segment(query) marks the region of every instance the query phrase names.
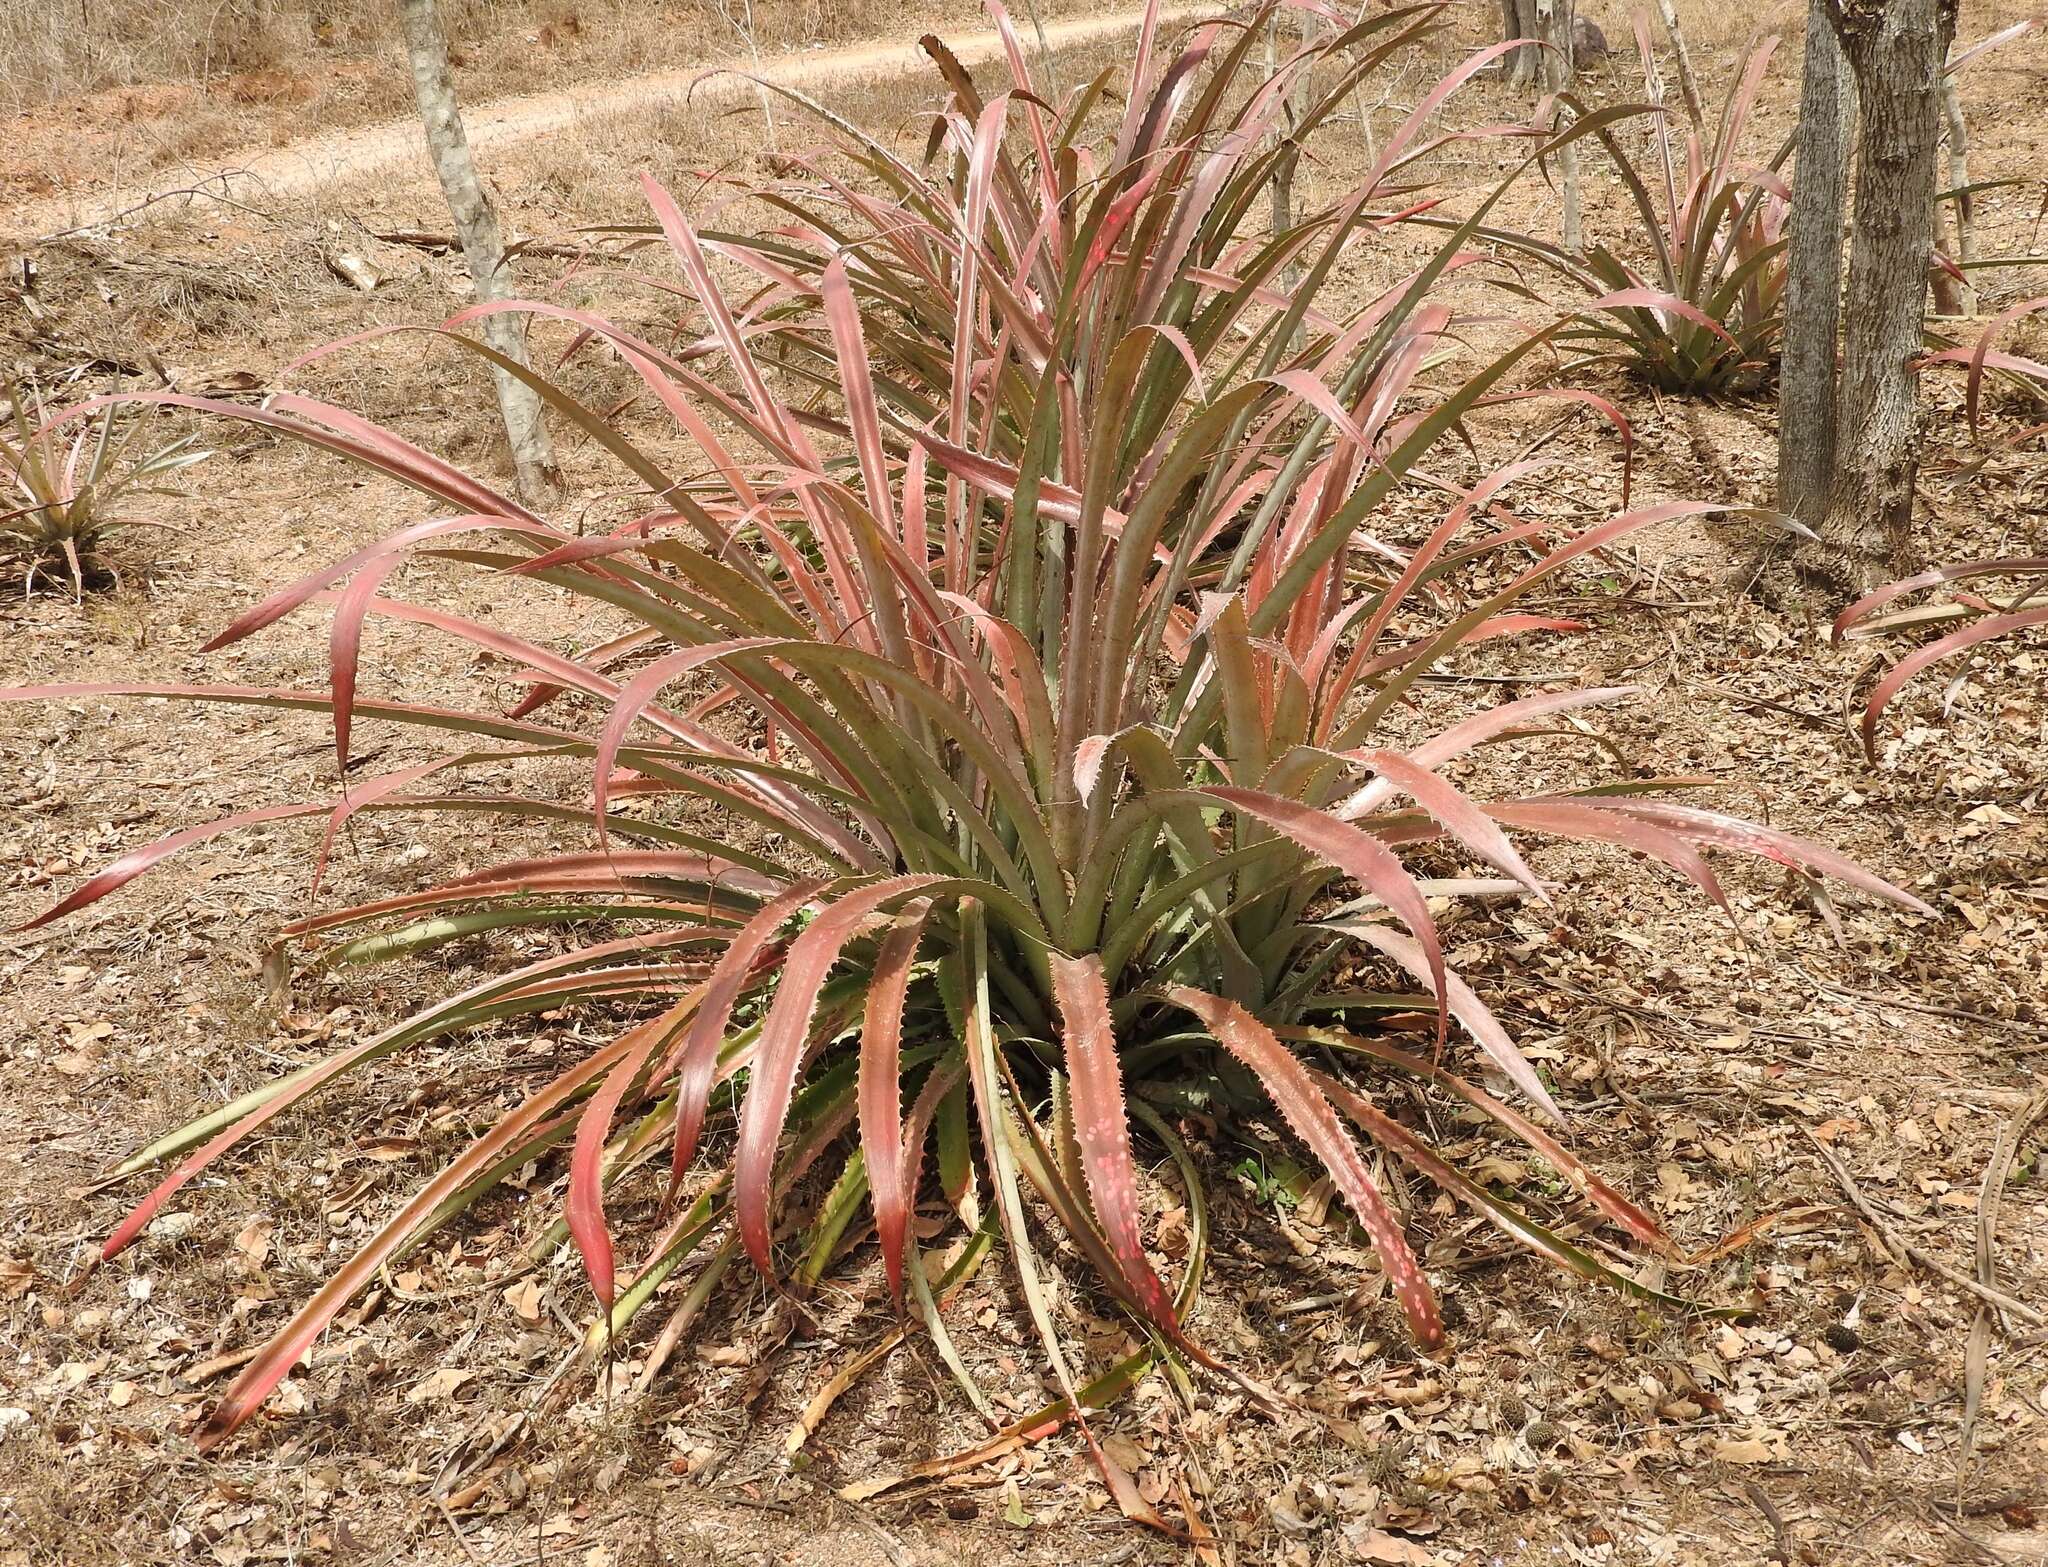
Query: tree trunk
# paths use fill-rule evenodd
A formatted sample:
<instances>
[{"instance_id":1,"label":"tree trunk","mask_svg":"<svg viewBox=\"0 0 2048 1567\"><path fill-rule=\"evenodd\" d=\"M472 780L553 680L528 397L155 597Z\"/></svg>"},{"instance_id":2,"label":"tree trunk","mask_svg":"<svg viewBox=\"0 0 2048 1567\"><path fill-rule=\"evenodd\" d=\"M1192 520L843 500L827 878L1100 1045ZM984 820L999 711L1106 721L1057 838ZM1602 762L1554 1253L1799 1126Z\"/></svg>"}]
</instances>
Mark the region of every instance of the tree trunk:
<instances>
[{"instance_id":1,"label":"tree trunk","mask_svg":"<svg viewBox=\"0 0 2048 1567\"><path fill-rule=\"evenodd\" d=\"M1573 0L1535 0L1541 36L1552 46L1543 56L1548 90L1554 95L1570 90L1574 77ZM1562 188L1561 241L1563 249L1575 255L1581 250L1581 195L1576 142L1563 148L1558 155ZM1553 119L1553 128L1559 132L1567 127L1561 107Z\"/></svg>"},{"instance_id":2,"label":"tree trunk","mask_svg":"<svg viewBox=\"0 0 2048 1567\"><path fill-rule=\"evenodd\" d=\"M739 10L735 13L730 0L717 0L719 12L747 48L756 78L762 75L763 63L755 26L751 0L739 0ZM756 80L755 89L762 113L768 146L771 153L779 153L779 142L771 92L763 82ZM1045 51L1042 25L1040 31L1041 54Z\"/></svg>"},{"instance_id":3,"label":"tree trunk","mask_svg":"<svg viewBox=\"0 0 2048 1567\"><path fill-rule=\"evenodd\" d=\"M1536 9L1536 0L1501 0L1503 16L1503 39L1539 39L1544 36ZM1540 80L1543 70L1540 51L1532 44L1518 49L1505 57L1508 81L1512 87L1525 88Z\"/></svg>"},{"instance_id":4,"label":"tree trunk","mask_svg":"<svg viewBox=\"0 0 2048 1567\"><path fill-rule=\"evenodd\" d=\"M1966 265L1977 260L1973 196L1969 193L1968 132L1954 72L1944 70L1941 87L1941 104L1947 144L1947 185L1958 194L1952 200L1956 241L1953 259ZM1964 281L1955 288L1955 314L1974 315L1977 309L1973 274L1966 269Z\"/></svg>"},{"instance_id":5,"label":"tree trunk","mask_svg":"<svg viewBox=\"0 0 2048 1567\"><path fill-rule=\"evenodd\" d=\"M455 95L446 37L434 0L399 0L415 95L429 149L480 303L509 298L513 292L496 215L479 181ZM543 507L560 499L561 483L537 394L511 374L494 366L493 377L522 501ZM521 316L503 311L483 318L483 338L494 350L523 366L528 364Z\"/></svg>"},{"instance_id":6,"label":"tree trunk","mask_svg":"<svg viewBox=\"0 0 2048 1567\"><path fill-rule=\"evenodd\" d=\"M1956 318L1965 314L1962 299L1962 285L1942 263L1931 255L1928 271L1928 281L1932 312L1935 316ZM1941 202L1937 199L1930 219L1931 243L1934 251L1952 258L1955 253L1949 235L1946 215Z\"/></svg>"},{"instance_id":7,"label":"tree trunk","mask_svg":"<svg viewBox=\"0 0 2048 1567\"><path fill-rule=\"evenodd\" d=\"M1837 369L1848 136L1854 116L1853 91L1823 0L1812 0L1807 21L1790 220L1791 234L1780 379L1777 507L1812 527L1820 522L1832 472L1836 433Z\"/></svg>"},{"instance_id":8,"label":"tree trunk","mask_svg":"<svg viewBox=\"0 0 2048 1567\"><path fill-rule=\"evenodd\" d=\"M1270 191L1272 232L1277 236L1295 226L1294 185L1300 151L1293 143L1299 126L1309 110L1310 71L1299 70L1283 98L1281 140L1285 149L1275 165ZM1280 14L1277 10L1271 19L1266 39L1268 74L1276 73L1281 65ZM1314 41L1315 18L1305 9L1300 14L1298 43L1305 48ZM1279 281L1283 292L1291 293L1303 273L1299 265L1292 263L1282 269Z\"/></svg>"},{"instance_id":9,"label":"tree trunk","mask_svg":"<svg viewBox=\"0 0 2048 1567\"><path fill-rule=\"evenodd\" d=\"M1040 68L1044 75L1043 85L1049 92L1052 103L1060 103L1065 97L1065 92L1057 65L1036 0L1025 0L1026 9L1034 28L1039 54Z\"/></svg>"},{"instance_id":10,"label":"tree trunk","mask_svg":"<svg viewBox=\"0 0 2048 1567\"><path fill-rule=\"evenodd\" d=\"M1283 128L1279 134L1282 154L1276 163L1269 192L1272 232L1276 237L1293 227L1292 200L1294 165L1285 154L1285 144L1293 128L1293 101L1291 90L1284 98L1282 108ZM1265 38L1266 70L1268 79L1278 74L1281 60L1281 12L1276 9L1269 18Z\"/></svg>"},{"instance_id":11,"label":"tree trunk","mask_svg":"<svg viewBox=\"0 0 2048 1567\"><path fill-rule=\"evenodd\" d=\"M1937 159L1941 79L1957 13L1953 0L1826 0L1835 33L1856 80L1858 109L1855 233L1845 304L1847 331L1833 478L1818 540L1802 543L1796 558L1803 571L1845 596L1861 592L1904 569L1911 533L1918 427L1916 359L1921 350Z\"/></svg>"},{"instance_id":12,"label":"tree trunk","mask_svg":"<svg viewBox=\"0 0 2048 1567\"><path fill-rule=\"evenodd\" d=\"M1367 170L1373 167L1379 162L1376 139L1373 127L1373 116L1376 110L1385 106L1388 100L1388 89L1383 83L1380 89L1380 98L1374 103L1368 104L1364 97L1364 81L1362 76L1353 88L1354 104L1358 112ZM1371 5L1371 0L1360 0L1353 26L1365 22ZM1503 0L1503 10L1511 16L1511 0ZM1503 39L1513 34L1504 34Z\"/></svg>"},{"instance_id":13,"label":"tree trunk","mask_svg":"<svg viewBox=\"0 0 2048 1567\"><path fill-rule=\"evenodd\" d=\"M1697 128L1704 124L1703 105L1674 0L1658 0L1659 10L1666 32L1673 46L1681 95L1692 124Z\"/></svg>"}]
</instances>

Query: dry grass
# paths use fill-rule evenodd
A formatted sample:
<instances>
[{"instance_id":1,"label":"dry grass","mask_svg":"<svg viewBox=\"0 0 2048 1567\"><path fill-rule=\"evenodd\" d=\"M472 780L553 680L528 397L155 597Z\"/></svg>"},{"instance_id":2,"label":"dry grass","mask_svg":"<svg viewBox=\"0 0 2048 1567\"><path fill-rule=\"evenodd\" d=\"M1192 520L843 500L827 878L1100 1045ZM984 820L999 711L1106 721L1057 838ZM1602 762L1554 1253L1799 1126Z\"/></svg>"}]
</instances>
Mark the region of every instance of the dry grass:
<instances>
[{"instance_id":1,"label":"dry grass","mask_svg":"<svg viewBox=\"0 0 2048 1567\"><path fill-rule=\"evenodd\" d=\"M235 104L296 103L317 111L332 90L329 79L386 53L397 43L394 9L388 0L155 0L145 7L120 0L0 0L0 105L15 111L83 94L158 84L195 88L202 97ZM903 11L880 0L441 0L467 91L518 92L579 75L648 69L756 48L768 51L862 36L901 26ZM945 4L919 12L930 23L979 10L971 5ZM383 86L393 108L402 107L403 82L394 76Z\"/></svg>"},{"instance_id":2,"label":"dry grass","mask_svg":"<svg viewBox=\"0 0 2048 1567\"><path fill-rule=\"evenodd\" d=\"M106 0L0 0L0 114L11 114L10 139L0 146L0 205L139 180L153 183L229 153L291 147L313 134L407 120L413 104L387 0L155 0L147 7ZM449 24L461 98L466 106L692 68L771 61L806 48L907 39L925 28L949 34L988 26L981 0L928 0L909 13L872 0L439 0ZM1035 0L1041 17L1092 12L1081 0ZM1028 38L1033 3L1015 8ZM68 221L23 226L44 231L69 226Z\"/></svg>"}]
</instances>

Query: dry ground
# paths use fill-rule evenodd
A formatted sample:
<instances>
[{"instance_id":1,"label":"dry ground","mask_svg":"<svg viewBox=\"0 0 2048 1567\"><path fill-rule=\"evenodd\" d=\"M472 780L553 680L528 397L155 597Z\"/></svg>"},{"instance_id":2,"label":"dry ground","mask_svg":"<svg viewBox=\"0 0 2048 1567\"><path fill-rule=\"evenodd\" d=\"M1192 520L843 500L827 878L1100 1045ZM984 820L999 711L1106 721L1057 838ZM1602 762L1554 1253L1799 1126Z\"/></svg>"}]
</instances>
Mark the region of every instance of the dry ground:
<instances>
[{"instance_id":1,"label":"dry ground","mask_svg":"<svg viewBox=\"0 0 2048 1567\"><path fill-rule=\"evenodd\" d=\"M395 7L386 0L158 0L149 6L78 0L56 8L37 0L0 0L0 111L13 119L9 178L25 190L53 190L105 175L110 152L133 173L232 147L283 145L316 126L328 129L389 118L411 108ZM900 33L901 12L877 0L444 0L441 7L462 92L480 101L557 88L567 81L646 74L679 63L760 57ZM979 27L987 18L966 0L940 0L919 9L919 24ZM1040 19L1102 9L1055 0L1033 0ZM1017 6L1021 26L1034 12Z\"/></svg>"},{"instance_id":2,"label":"dry ground","mask_svg":"<svg viewBox=\"0 0 2048 1567\"><path fill-rule=\"evenodd\" d=\"M1846 738L1844 703L1869 663L1727 585L1742 538L1686 524L1571 580L1549 607L1596 617L1596 633L1479 664L1434 702L1483 701L1506 674L1639 682L1646 695L1605 731L1644 770L1725 777L1729 805L1838 846L1935 903L1936 922L1842 901L1839 942L1814 904L1755 870L1729 873L1749 949L1686 889L1615 856L1551 850L1535 863L1565 886L1554 908L1470 912L1450 932L1453 954L1565 1088L1583 1152L1695 1245L1780 1210L1793 1216L1748 1249L1672 1279L1687 1294L1756 1308L1738 1325L1655 1319L1493 1246L1489 1232L1416 1194L1457 1334L1453 1356L1419 1364L1339 1213L1274 1199L1255 1147L1209 1147L1221 1241L1199 1320L1207 1339L1317 1412L1272 1422L1209 1382L1184 1399L1157 1377L1101 1423L1170 1512L1197 1498L1224 1559L1245 1563L1890 1563L2048 1560L2048 1336L2023 1321L1994 1325L1971 1460L1960 1449L1973 1297L1888 1253L1821 1160L1839 1160L1900 1239L1965 1272L1976 1266L1978 1196L1995 1148L2048 1082L2048 706L2042 648L1982 661L1942 719L1939 679L1901 703L1876 768ZM574 1044L575 1018L436 1050L334 1096L217 1175L117 1265L64 1288L134 1192L92 1182L147 1136L462 982L482 950L268 1005L254 971L272 930L307 906L305 841L282 828L204 845L73 923L0 939L0 1562L948 1563L1179 1560L1187 1551L1115 1521L1066 1438L952 1486L840 1504L832 1490L979 1435L931 1354L912 1340L846 1398L793 1467L780 1442L804 1401L883 1327L878 1269L857 1265L799 1312L735 1288L646 1402L628 1407L578 1384L567 1412L543 1414L540 1392L588 1299L569 1261L511 1280L505 1245L532 1232L521 1201L502 1201L413 1261L329 1338L275 1412L218 1460L197 1459L185 1434L222 1375L465 1130L470 1105L517 1087ZM256 207L165 213L35 250L37 316L0 295L0 353L53 370L230 388L259 383L309 345L378 323L437 319L465 292L453 260L367 237L437 223L433 192L411 181L337 182ZM105 597L0 599L0 678L305 680L321 667L318 624L293 622L220 658L191 651L278 574L335 555L413 515L404 495L250 436L234 434ZM233 807L331 792L332 754L314 722L98 702L0 711L0 918L18 924L115 852ZM521 235L636 216L635 175L759 169L759 124L663 107L511 148L489 170ZM1767 402L1689 407L1609 377L1641 438L1635 496L1767 500L1775 439ZM1954 385L1930 385L1926 553L2043 552L2048 485L2038 454L1944 479L1969 448ZM314 372L309 383L468 463L493 464L482 382L454 358L389 339ZM1978 176L2038 175L2048 120L2039 49L1972 81ZM2038 1304L2048 1293L2047 1131L2020 1139L1993 1246L2001 1287ZM1026 1322L992 1267L960 1308L978 1374L1012 1408L1044 1393ZM406 888L482 854L457 833L359 825L335 894ZM473 699L494 677L451 645L384 629L365 653L366 687ZM414 575L405 586L542 637L590 639L542 594ZM1574 420L1556 438L1575 468L1535 509L1590 514L1619 500L1614 441ZM927 80L834 89L834 105L916 136ZM1752 18L1682 6L1717 83ZM2038 191L1992 206L1985 249L2028 250ZM1522 408L1474 429L1495 461L1557 417ZM1111 1348L1120 1332L1072 1293L1061 1304L1075 1341ZM325 267L336 247L366 255L385 280L359 296ZM1789 124L1797 48L1774 66L1766 139ZM1493 155L1474 151L1440 169L1455 192L1491 178ZM1341 128L1315 177L1333 187L1358 170ZM595 508L614 478L577 450L570 474ZM1461 113L1500 119L1526 110L1490 84ZM2020 14L2004 4L1965 8L1966 38ZM381 768L410 759L403 736L364 732ZM2040 289L2018 271L1991 279L1988 306ZM1492 768L1561 767L1557 753L1498 752ZM1114 58L1102 47L1060 60L1070 82ZM570 371L590 398L621 385L595 364ZM1551 221L1539 187L1510 210L1531 226ZM1614 188L1595 182L1590 229L1612 219ZM1419 532L1422 497L1387 532Z\"/></svg>"}]
</instances>

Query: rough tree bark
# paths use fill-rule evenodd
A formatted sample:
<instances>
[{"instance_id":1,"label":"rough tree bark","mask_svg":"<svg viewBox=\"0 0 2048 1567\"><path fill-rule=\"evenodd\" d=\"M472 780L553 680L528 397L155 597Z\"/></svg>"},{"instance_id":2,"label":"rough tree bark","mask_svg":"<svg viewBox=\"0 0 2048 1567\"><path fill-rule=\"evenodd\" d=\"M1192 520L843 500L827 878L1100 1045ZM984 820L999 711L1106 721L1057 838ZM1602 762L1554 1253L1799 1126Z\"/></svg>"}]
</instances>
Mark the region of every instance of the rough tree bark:
<instances>
[{"instance_id":1,"label":"rough tree bark","mask_svg":"<svg viewBox=\"0 0 2048 1567\"><path fill-rule=\"evenodd\" d=\"M1825 0L1833 29L1855 78L1859 113L1854 201L1855 240L1848 271L1845 345L1833 476L1817 539L1803 542L1794 556L1803 573L1847 597L1903 570L1910 540L1918 428L1916 359L1921 349L1937 160L1941 79L1956 19L1956 0Z\"/></svg>"},{"instance_id":2,"label":"rough tree bark","mask_svg":"<svg viewBox=\"0 0 2048 1567\"><path fill-rule=\"evenodd\" d=\"M723 19L734 31L748 50L755 75L759 77L764 69L755 25L751 0L739 0L739 9L735 11L731 0L716 0L717 7ZM773 104L773 95L763 82L757 81L755 85L770 152L779 154L779 142ZM1040 26L1040 45L1043 53L1043 30Z\"/></svg>"},{"instance_id":3,"label":"rough tree bark","mask_svg":"<svg viewBox=\"0 0 2048 1567\"><path fill-rule=\"evenodd\" d=\"M509 298L511 278L495 213L479 181L455 95L447 41L435 0L399 0L414 90L428 146L480 303ZM561 482L537 395L510 373L493 366L493 377L522 500L530 505L550 505L561 495ZM524 366L527 361L521 316L504 311L484 318L483 335L492 349Z\"/></svg>"},{"instance_id":4,"label":"rough tree bark","mask_svg":"<svg viewBox=\"0 0 2048 1567\"><path fill-rule=\"evenodd\" d=\"M1518 39L1539 39L1543 37L1535 0L1501 0L1503 19L1503 40ZM1539 80L1543 70L1540 51L1533 45L1527 45L1504 57L1508 83L1515 88L1526 88Z\"/></svg>"},{"instance_id":5,"label":"rough tree bark","mask_svg":"<svg viewBox=\"0 0 2048 1567\"><path fill-rule=\"evenodd\" d=\"M1298 148L1277 161L1270 191L1272 232L1277 235L1294 227L1294 184L1298 161ZM1302 69L1290 85L1283 100L1282 126L1278 134L1283 145L1291 142L1309 109L1310 73ZM1278 71L1282 58L1280 12L1275 11L1266 36L1268 75ZM1304 49L1314 42L1315 19L1308 10L1300 11L1298 43ZM1291 292L1301 277L1301 267L1291 263L1282 271L1280 281L1283 292Z\"/></svg>"},{"instance_id":6,"label":"rough tree bark","mask_svg":"<svg viewBox=\"0 0 2048 1567\"><path fill-rule=\"evenodd\" d=\"M1277 162L1270 188L1271 228L1276 237L1293 226L1293 160L1283 155ZM1265 39L1266 69L1269 78L1278 73L1281 61L1281 12L1276 9L1269 19ZM1283 127L1277 136L1283 147L1293 132L1295 103L1292 88L1282 101Z\"/></svg>"},{"instance_id":7,"label":"rough tree bark","mask_svg":"<svg viewBox=\"0 0 2048 1567\"><path fill-rule=\"evenodd\" d=\"M1853 90L1823 0L1811 0L1807 22L1790 219L1791 234L1780 379L1777 508L1812 527L1820 523L1833 466L1836 434L1837 366L1848 142L1854 115Z\"/></svg>"},{"instance_id":8,"label":"rough tree bark","mask_svg":"<svg viewBox=\"0 0 2048 1567\"><path fill-rule=\"evenodd\" d=\"M1658 0L1659 12L1674 51L1681 95L1692 124L1697 127L1704 123L1703 104L1674 0Z\"/></svg>"},{"instance_id":9,"label":"rough tree bark","mask_svg":"<svg viewBox=\"0 0 2048 1567\"><path fill-rule=\"evenodd\" d=\"M1576 0L1501 0L1503 39L1525 38L1537 41L1504 57L1503 69L1510 87L1539 88L1552 95L1568 91L1575 81L1576 26ZM1558 152L1558 165L1561 181L1561 245L1573 254L1581 249L1581 193L1577 148L1575 143ZM1554 129L1563 129L1564 119L1561 109L1552 121Z\"/></svg>"},{"instance_id":10,"label":"rough tree bark","mask_svg":"<svg viewBox=\"0 0 2048 1567\"><path fill-rule=\"evenodd\" d=\"M1968 165L1969 135L1954 71L1944 70L1941 86L1941 103L1947 149L1947 186L1958 193L1953 202L1955 238L1954 260L1967 264L1977 260L1973 198L1966 190L1970 182ZM1953 286L1953 314L1973 315L1977 308L1972 273L1966 270L1964 281Z\"/></svg>"},{"instance_id":11,"label":"rough tree bark","mask_svg":"<svg viewBox=\"0 0 2048 1567\"><path fill-rule=\"evenodd\" d=\"M1378 163L1378 152L1373 123L1373 114L1387 105L1391 88L1382 80L1379 99L1369 104L1364 97L1364 81L1362 77L1353 88L1353 99L1360 123L1366 166L1369 170ZM1359 0L1354 25L1364 23L1371 8L1372 0Z\"/></svg>"},{"instance_id":12,"label":"rough tree bark","mask_svg":"<svg viewBox=\"0 0 2048 1567\"><path fill-rule=\"evenodd\" d=\"M1540 36L1551 46L1543 55L1546 86L1553 95L1569 91L1575 78L1574 0L1534 0ZM1581 250L1581 196L1577 145L1573 142L1558 153L1562 189L1561 244L1566 251L1576 254ZM1561 108L1552 123L1561 132L1567 124Z\"/></svg>"}]
</instances>

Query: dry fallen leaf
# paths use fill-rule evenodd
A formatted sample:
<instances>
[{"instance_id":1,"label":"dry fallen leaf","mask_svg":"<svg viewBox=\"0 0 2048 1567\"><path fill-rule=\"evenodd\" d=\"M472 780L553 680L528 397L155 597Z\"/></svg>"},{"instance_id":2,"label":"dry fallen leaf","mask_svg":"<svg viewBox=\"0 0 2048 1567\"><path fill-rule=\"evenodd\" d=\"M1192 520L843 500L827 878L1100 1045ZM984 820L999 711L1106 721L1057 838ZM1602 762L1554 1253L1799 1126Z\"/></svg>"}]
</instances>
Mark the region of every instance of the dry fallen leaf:
<instances>
[{"instance_id":1,"label":"dry fallen leaf","mask_svg":"<svg viewBox=\"0 0 2048 1567\"><path fill-rule=\"evenodd\" d=\"M1725 1462L1749 1465L1772 1462L1774 1456L1768 1444L1757 1438L1731 1439L1716 1440L1713 1447L1713 1457Z\"/></svg>"},{"instance_id":2,"label":"dry fallen leaf","mask_svg":"<svg viewBox=\"0 0 2048 1567\"><path fill-rule=\"evenodd\" d=\"M1145 1464L1145 1454L1128 1436L1121 1433L1112 1433L1102 1438L1101 1444L1105 1453L1117 1463L1127 1470L1136 1471Z\"/></svg>"},{"instance_id":3,"label":"dry fallen leaf","mask_svg":"<svg viewBox=\"0 0 2048 1567\"><path fill-rule=\"evenodd\" d=\"M441 1367L431 1372L412 1388L407 1395L408 1403L421 1404L448 1401L463 1386L474 1378L475 1373L469 1369L454 1367Z\"/></svg>"},{"instance_id":4,"label":"dry fallen leaf","mask_svg":"<svg viewBox=\"0 0 2048 1567\"><path fill-rule=\"evenodd\" d=\"M1987 1535L1977 1542L2002 1561L2037 1563L2048 1559L2048 1531L2037 1530Z\"/></svg>"},{"instance_id":5,"label":"dry fallen leaf","mask_svg":"<svg viewBox=\"0 0 2048 1567\"><path fill-rule=\"evenodd\" d=\"M542 1308L543 1296L541 1286L534 1278L529 1277L514 1283L503 1292L504 1299L521 1321L530 1324L538 1324L542 1319Z\"/></svg>"},{"instance_id":6,"label":"dry fallen leaf","mask_svg":"<svg viewBox=\"0 0 2048 1567\"><path fill-rule=\"evenodd\" d=\"M395 1136L387 1136L358 1140L356 1151L369 1158L383 1162L398 1162L409 1158L420 1150L423 1145L418 1138Z\"/></svg>"},{"instance_id":7,"label":"dry fallen leaf","mask_svg":"<svg viewBox=\"0 0 2048 1567\"><path fill-rule=\"evenodd\" d=\"M792 1457L800 1450L840 1396L903 1341L904 1333L899 1329L847 1362L812 1399L785 1438L785 1455Z\"/></svg>"},{"instance_id":8,"label":"dry fallen leaf","mask_svg":"<svg viewBox=\"0 0 2048 1567\"><path fill-rule=\"evenodd\" d=\"M1390 1567L1428 1567L1433 1559L1431 1551L1418 1543L1370 1526L1353 1526L1345 1529L1345 1543L1351 1559L1371 1563L1386 1564Z\"/></svg>"},{"instance_id":9,"label":"dry fallen leaf","mask_svg":"<svg viewBox=\"0 0 2048 1567\"><path fill-rule=\"evenodd\" d=\"M264 378L258 373L245 369L227 369L210 372L201 391L207 395L220 395L257 389L264 384Z\"/></svg>"},{"instance_id":10,"label":"dry fallen leaf","mask_svg":"<svg viewBox=\"0 0 2048 1567\"><path fill-rule=\"evenodd\" d=\"M235 1238L236 1250L251 1264L261 1264L268 1255L275 1222L267 1218L259 1217L251 1220L241 1229Z\"/></svg>"}]
</instances>

